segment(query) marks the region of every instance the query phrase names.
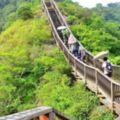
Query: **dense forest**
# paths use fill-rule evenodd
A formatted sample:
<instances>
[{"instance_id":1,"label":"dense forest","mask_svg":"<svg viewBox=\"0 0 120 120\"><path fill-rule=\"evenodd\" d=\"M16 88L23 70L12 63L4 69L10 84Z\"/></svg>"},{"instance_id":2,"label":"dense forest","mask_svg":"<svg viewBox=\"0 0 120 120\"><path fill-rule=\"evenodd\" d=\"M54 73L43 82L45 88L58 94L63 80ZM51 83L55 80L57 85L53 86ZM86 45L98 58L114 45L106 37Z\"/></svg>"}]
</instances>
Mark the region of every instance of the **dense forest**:
<instances>
[{"instance_id":1,"label":"dense forest","mask_svg":"<svg viewBox=\"0 0 120 120\"><path fill-rule=\"evenodd\" d=\"M21 5L24 5L20 3L26 3L24 2L28 3L28 1L31 5L35 3L34 0L0 0L0 31L4 30L5 28L9 26L12 22L16 20L18 15L17 16L16 12Z\"/></svg>"},{"instance_id":2,"label":"dense forest","mask_svg":"<svg viewBox=\"0 0 120 120\"><path fill-rule=\"evenodd\" d=\"M51 34L51 30L48 24L47 18L45 14L42 10L42 7L39 0L0 0L0 19L0 31L1 29L0 38L0 116L17 112L43 105L53 107L63 112L67 115L77 120L114 120L114 116L112 114L108 109L101 106L98 99L95 94L91 92L85 88L83 82L80 80L77 81L71 73L72 70L70 66L66 64L63 53L59 50L55 43ZM105 9L97 7L91 10L84 8L80 6L76 3L71 2L71 0L66 0L58 3L61 10L66 17L67 15L67 20L70 25L72 30L76 36L85 46L88 49L95 54L103 50L110 50L111 55L110 57L113 62L119 64L120 60L119 53L120 48L119 43L119 20L113 19L112 20L106 19L106 9L111 9L112 13L112 8L107 7L103 8ZM118 10L120 9L118 6Z\"/></svg>"},{"instance_id":3,"label":"dense forest","mask_svg":"<svg viewBox=\"0 0 120 120\"><path fill-rule=\"evenodd\" d=\"M69 0L64 0L66 1L60 2L58 4L62 12L66 17L65 17L71 27L72 31L79 41L80 40L83 45L90 51L94 54L96 54L102 51L104 51L109 50L110 54L110 56L109 57L112 62L116 64L120 64L120 23L120 19L119 15L120 9L120 3L112 3L105 7L98 3L96 7L92 9L84 8L77 3L72 4L74 3L73 2Z\"/></svg>"}]
</instances>

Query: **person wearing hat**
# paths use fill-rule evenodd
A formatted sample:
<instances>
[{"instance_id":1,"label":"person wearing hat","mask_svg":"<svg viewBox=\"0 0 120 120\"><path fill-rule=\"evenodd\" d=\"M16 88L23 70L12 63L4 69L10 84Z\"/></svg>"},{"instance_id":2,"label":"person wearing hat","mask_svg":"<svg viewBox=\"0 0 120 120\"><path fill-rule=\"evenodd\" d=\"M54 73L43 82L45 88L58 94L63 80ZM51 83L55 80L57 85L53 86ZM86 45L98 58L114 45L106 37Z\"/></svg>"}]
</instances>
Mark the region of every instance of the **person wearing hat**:
<instances>
[{"instance_id":1,"label":"person wearing hat","mask_svg":"<svg viewBox=\"0 0 120 120\"><path fill-rule=\"evenodd\" d=\"M66 26L60 26L56 29L59 30L59 34L66 46L68 46L67 42L68 42L69 31L68 30Z\"/></svg>"}]
</instances>

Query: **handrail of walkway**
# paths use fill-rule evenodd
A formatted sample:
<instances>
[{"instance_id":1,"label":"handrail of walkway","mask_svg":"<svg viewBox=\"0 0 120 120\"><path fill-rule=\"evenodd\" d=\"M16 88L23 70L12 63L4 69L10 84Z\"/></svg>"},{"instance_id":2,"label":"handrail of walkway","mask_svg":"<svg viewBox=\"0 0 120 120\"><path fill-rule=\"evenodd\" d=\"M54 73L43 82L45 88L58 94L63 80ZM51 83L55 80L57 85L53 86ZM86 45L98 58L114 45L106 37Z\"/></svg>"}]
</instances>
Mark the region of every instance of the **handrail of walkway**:
<instances>
[{"instance_id":1,"label":"handrail of walkway","mask_svg":"<svg viewBox=\"0 0 120 120\"><path fill-rule=\"evenodd\" d=\"M87 84L92 83L93 86L92 87L94 86L97 93L100 92L105 96L110 103L113 109L113 103L120 103L120 84L110 78L106 76L98 69L94 67L88 65L79 60L71 54L67 47L66 47L61 39L55 26L54 19L54 17L57 17L59 21L60 25L64 25L65 23L59 20L61 19L59 14L58 13L58 9L56 9L55 4L55 2L51 2L54 0L50 0L54 11L55 16L52 18L52 14L53 14L47 7L45 0L42 0L42 5L43 3L44 9L49 19L50 24L52 29L53 35L56 41L60 47L68 61L71 66L72 64L72 66L78 75L80 75L85 81L86 85L89 85Z\"/></svg>"},{"instance_id":2,"label":"handrail of walkway","mask_svg":"<svg viewBox=\"0 0 120 120\"><path fill-rule=\"evenodd\" d=\"M42 106L44 107L33 108L35 109L28 110L21 112L5 116L1 117L0 116L0 120L54 120L56 117L62 120L72 120L72 119L66 116L62 113L50 107L48 107Z\"/></svg>"},{"instance_id":3,"label":"handrail of walkway","mask_svg":"<svg viewBox=\"0 0 120 120\"><path fill-rule=\"evenodd\" d=\"M59 16L60 20L61 21L63 21L61 22L65 24L61 24L67 26L68 29L70 33L72 33L70 29L69 30L69 26L65 19L61 13L57 5L56 5L54 0L50 0L55 4L53 4L55 8L57 13L60 17ZM120 71L120 65L117 65L113 64L113 78L116 80L120 80L120 73L119 75ZM94 65L93 59L94 57L91 52L90 52L85 48L84 49L86 50L86 54L90 62L90 63ZM101 69L101 67L102 61L99 61L99 59L96 63L96 67L100 69ZM81 46L83 46L84 47L80 42L79 42Z\"/></svg>"}]
</instances>

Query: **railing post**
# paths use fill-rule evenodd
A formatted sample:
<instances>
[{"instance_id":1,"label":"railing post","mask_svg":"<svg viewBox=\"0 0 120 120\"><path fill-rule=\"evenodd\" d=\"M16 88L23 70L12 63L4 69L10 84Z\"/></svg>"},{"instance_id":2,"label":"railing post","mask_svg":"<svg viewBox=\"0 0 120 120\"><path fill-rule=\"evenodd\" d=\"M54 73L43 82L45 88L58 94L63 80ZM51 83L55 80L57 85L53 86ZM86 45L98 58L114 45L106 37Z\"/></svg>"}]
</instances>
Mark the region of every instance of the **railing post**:
<instances>
[{"instance_id":1,"label":"railing post","mask_svg":"<svg viewBox=\"0 0 120 120\"><path fill-rule=\"evenodd\" d=\"M98 73L96 68L95 71L95 75L96 87L96 94L98 94ZM95 69L96 67L96 60L94 58L93 62Z\"/></svg>"},{"instance_id":2,"label":"railing post","mask_svg":"<svg viewBox=\"0 0 120 120\"><path fill-rule=\"evenodd\" d=\"M84 65L84 74L85 86L86 88L87 84L86 73L86 65Z\"/></svg>"},{"instance_id":3,"label":"railing post","mask_svg":"<svg viewBox=\"0 0 120 120\"><path fill-rule=\"evenodd\" d=\"M37 118L31 119L34 120L40 120L39 117L35 117Z\"/></svg>"},{"instance_id":4,"label":"railing post","mask_svg":"<svg viewBox=\"0 0 120 120\"><path fill-rule=\"evenodd\" d=\"M96 69L95 70L95 74L96 86L96 94L98 94L98 73Z\"/></svg>"},{"instance_id":5,"label":"railing post","mask_svg":"<svg viewBox=\"0 0 120 120\"><path fill-rule=\"evenodd\" d=\"M111 82L111 104L112 110L113 112L113 108L114 96L114 89L112 81Z\"/></svg>"},{"instance_id":6,"label":"railing post","mask_svg":"<svg viewBox=\"0 0 120 120\"><path fill-rule=\"evenodd\" d=\"M62 50L64 54L64 46L62 44ZM61 44L61 43L60 42L60 44Z\"/></svg>"},{"instance_id":7,"label":"railing post","mask_svg":"<svg viewBox=\"0 0 120 120\"><path fill-rule=\"evenodd\" d=\"M41 0L42 9L43 13L44 11L43 1Z\"/></svg>"},{"instance_id":8,"label":"railing post","mask_svg":"<svg viewBox=\"0 0 120 120\"><path fill-rule=\"evenodd\" d=\"M76 63L76 59L74 59L74 65L75 73L75 77L77 74L77 68Z\"/></svg>"},{"instance_id":9,"label":"railing post","mask_svg":"<svg viewBox=\"0 0 120 120\"><path fill-rule=\"evenodd\" d=\"M53 31L52 33L54 37L54 39L56 43L56 45L59 49L60 52L59 42L58 44L58 42L55 34L54 33Z\"/></svg>"},{"instance_id":10,"label":"railing post","mask_svg":"<svg viewBox=\"0 0 120 120\"><path fill-rule=\"evenodd\" d=\"M49 120L55 120L55 114L56 113L53 112L49 113Z\"/></svg>"},{"instance_id":11,"label":"railing post","mask_svg":"<svg viewBox=\"0 0 120 120\"><path fill-rule=\"evenodd\" d=\"M68 64L70 64L69 53L70 52L67 52L68 62Z\"/></svg>"}]
</instances>

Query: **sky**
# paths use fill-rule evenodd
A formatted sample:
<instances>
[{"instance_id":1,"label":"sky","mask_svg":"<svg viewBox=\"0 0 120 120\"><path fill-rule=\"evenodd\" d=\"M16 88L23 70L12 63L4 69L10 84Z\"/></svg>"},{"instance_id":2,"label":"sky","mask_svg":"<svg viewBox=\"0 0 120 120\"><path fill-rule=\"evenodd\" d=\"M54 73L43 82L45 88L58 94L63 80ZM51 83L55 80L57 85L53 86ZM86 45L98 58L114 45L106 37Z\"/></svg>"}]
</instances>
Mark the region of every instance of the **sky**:
<instances>
[{"instance_id":1,"label":"sky","mask_svg":"<svg viewBox=\"0 0 120 120\"><path fill-rule=\"evenodd\" d=\"M120 2L120 0L73 0L73 1L81 3L79 4L85 7L89 7L90 8L95 6L97 2L98 3L102 3L103 5L107 5L109 3Z\"/></svg>"}]
</instances>

